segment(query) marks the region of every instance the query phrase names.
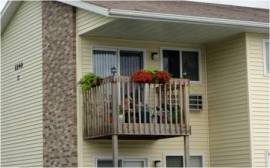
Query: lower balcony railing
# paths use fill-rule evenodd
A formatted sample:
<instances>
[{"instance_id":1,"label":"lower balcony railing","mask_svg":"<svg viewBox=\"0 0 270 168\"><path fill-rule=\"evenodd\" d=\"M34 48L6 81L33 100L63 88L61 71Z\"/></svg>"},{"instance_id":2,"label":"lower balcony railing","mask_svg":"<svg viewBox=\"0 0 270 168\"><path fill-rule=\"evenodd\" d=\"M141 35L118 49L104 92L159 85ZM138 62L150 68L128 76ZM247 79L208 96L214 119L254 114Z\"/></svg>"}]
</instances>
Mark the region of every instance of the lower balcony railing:
<instances>
[{"instance_id":1,"label":"lower balcony railing","mask_svg":"<svg viewBox=\"0 0 270 168\"><path fill-rule=\"evenodd\" d=\"M188 114L189 108L188 93L189 81L184 79L171 79L168 83L162 84L149 83L141 84L132 82L131 77L121 76L116 76L114 77L108 77L103 80L100 85L94 87L83 93L83 107L84 137L85 139L106 138L110 138L113 134L117 134L120 139L155 139L180 136L190 134L189 118Z\"/></svg>"}]
</instances>

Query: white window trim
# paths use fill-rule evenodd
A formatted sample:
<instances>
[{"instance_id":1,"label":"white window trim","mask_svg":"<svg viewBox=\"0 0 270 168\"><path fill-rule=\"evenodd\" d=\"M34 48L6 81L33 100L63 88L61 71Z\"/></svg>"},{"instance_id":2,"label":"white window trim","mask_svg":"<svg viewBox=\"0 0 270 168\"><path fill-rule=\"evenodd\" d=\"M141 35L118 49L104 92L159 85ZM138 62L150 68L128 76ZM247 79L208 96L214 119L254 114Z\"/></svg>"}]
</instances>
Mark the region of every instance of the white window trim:
<instances>
[{"instance_id":1,"label":"white window trim","mask_svg":"<svg viewBox=\"0 0 270 168\"><path fill-rule=\"evenodd\" d=\"M163 50L168 50L179 51L180 59L179 58L180 64L180 76L182 79L182 64L181 66L182 58L182 51L194 51L198 52L199 62L199 79L198 81L194 81L190 80L191 84L202 84L202 56L201 52L202 53L201 49L193 48L182 48L166 47L161 47L160 50L160 64L161 70L164 70L163 63Z\"/></svg>"},{"instance_id":2,"label":"white window trim","mask_svg":"<svg viewBox=\"0 0 270 168\"><path fill-rule=\"evenodd\" d=\"M270 158L270 150L269 150L265 152L266 154L266 168L270 168L270 160L269 162Z\"/></svg>"},{"instance_id":3,"label":"white window trim","mask_svg":"<svg viewBox=\"0 0 270 168\"><path fill-rule=\"evenodd\" d=\"M142 156L121 156L117 159L119 160L126 161L143 161L145 165L144 166L144 167L148 167L149 163L148 164L149 160L149 157L144 156L140 157ZM94 158L94 161L95 165L93 166L97 167L97 164L98 160L110 160L114 159L110 156L98 156Z\"/></svg>"},{"instance_id":4,"label":"white window trim","mask_svg":"<svg viewBox=\"0 0 270 168\"><path fill-rule=\"evenodd\" d=\"M182 152L167 152L163 153L163 162L162 160L163 165L161 166L166 167L166 156L182 156L183 158L183 166L185 166L185 163L184 158L185 160L184 156L184 153ZM202 158L202 167L205 167L205 160L204 153L202 152L197 152L195 151L194 153L194 151L190 153L190 156L201 156Z\"/></svg>"},{"instance_id":5,"label":"white window trim","mask_svg":"<svg viewBox=\"0 0 270 168\"><path fill-rule=\"evenodd\" d=\"M264 64L263 62L264 70L264 76L270 76L270 72L267 72L266 66L267 68L266 63L267 65L266 59L267 55L266 57L266 43L268 42L269 44L269 40L268 39L264 39L263 42L263 54L264 60L263 58ZM270 50L269 51L270 53Z\"/></svg>"},{"instance_id":6,"label":"white window trim","mask_svg":"<svg viewBox=\"0 0 270 168\"><path fill-rule=\"evenodd\" d=\"M93 51L96 50L112 51L116 51L117 55L115 56L117 56L117 60L119 69L117 69L117 74L120 75L120 68L121 70L120 63L120 51L139 51L143 52L143 68L144 70L147 64L146 63L147 58L146 60L146 49L144 48L138 48L126 47L110 46L93 46L91 50L91 59L93 59ZM93 66L92 67L91 71L93 72L94 71Z\"/></svg>"}]
</instances>

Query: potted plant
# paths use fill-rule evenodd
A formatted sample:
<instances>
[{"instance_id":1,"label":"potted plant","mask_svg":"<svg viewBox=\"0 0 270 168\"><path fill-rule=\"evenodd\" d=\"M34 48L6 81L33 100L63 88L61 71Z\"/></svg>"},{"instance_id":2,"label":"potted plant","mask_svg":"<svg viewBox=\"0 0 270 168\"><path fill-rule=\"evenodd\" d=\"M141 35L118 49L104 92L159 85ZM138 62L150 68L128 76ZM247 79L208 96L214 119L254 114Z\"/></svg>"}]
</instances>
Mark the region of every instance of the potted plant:
<instances>
[{"instance_id":1,"label":"potted plant","mask_svg":"<svg viewBox=\"0 0 270 168\"><path fill-rule=\"evenodd\" d=\"M146 70L142 70L135 72L132 76L132 80L137 83L149 83L153 81L153 77L152 73Z\"/></svg>"},{"instance_id":2,"label":"potted plant","mask_svg":"<svg viewBox=\"0 0 270 168\"><path fill-rule=\"evenodd\" d=\"M89 74L84 75L80 81L79 80L79 85L80 85L83 91L87 91L91 89L89 88L93 88L92 87L100 85L103 79L100 77L92 73L87 73Z\"/></svg>"}]
</instances>

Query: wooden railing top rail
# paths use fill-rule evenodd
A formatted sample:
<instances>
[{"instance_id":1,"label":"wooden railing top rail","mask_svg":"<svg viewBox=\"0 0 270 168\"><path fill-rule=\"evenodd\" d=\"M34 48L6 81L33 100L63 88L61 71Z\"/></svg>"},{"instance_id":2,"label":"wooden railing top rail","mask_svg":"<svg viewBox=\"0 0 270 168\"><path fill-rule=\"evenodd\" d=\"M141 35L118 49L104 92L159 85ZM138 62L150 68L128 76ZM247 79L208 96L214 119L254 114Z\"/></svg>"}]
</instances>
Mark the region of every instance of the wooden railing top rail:
<instances>
[{"instance_id":1,"label":"wooden railing top rail","mask_svg":"<svg viewBox=\"0 0 270 168\"><path fill-rule=\"evenodd\" d=\"M104 84L109 83L114 81L114 80L119 82L121 81L128 82L132 82L131 77L129 76L110 76L103 78L103 79L100 84ZM175 78L171 78L169 82L167 83L180 82L182 84L188 85L190 82L191 81L187 79ZM156 83L151 83L154 84ZM158 84L157 82L156 84Z\"/></svg>"}]
</instances>

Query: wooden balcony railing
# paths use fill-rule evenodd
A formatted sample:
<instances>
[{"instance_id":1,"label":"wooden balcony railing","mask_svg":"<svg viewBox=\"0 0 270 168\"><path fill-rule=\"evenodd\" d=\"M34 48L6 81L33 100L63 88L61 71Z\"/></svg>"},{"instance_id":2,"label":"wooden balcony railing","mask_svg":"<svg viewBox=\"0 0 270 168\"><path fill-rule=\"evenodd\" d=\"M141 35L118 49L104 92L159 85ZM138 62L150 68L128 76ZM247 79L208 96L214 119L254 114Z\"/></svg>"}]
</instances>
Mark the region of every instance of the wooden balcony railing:
<instances>
[{"instance_id":1,"label":"wooden balcony railing","mask_svg":"<svg viewBox=\"0 0 270 168\"><path fill-rule=\"evenodd\" d=\"M120 76L108 77L104 79L100 85L92 88L88 91L83 93L83 102L84 136L85 139L104 138L110 138L113 134L117 134L120 139L154 139L186 135L190 134L189 117L188 113L189 109L188 92L189 81L184 79L171 79L167 84L139 84L131 81L130 77Z\"/></svg>"}]
</instances>

